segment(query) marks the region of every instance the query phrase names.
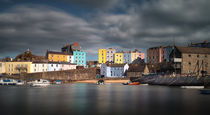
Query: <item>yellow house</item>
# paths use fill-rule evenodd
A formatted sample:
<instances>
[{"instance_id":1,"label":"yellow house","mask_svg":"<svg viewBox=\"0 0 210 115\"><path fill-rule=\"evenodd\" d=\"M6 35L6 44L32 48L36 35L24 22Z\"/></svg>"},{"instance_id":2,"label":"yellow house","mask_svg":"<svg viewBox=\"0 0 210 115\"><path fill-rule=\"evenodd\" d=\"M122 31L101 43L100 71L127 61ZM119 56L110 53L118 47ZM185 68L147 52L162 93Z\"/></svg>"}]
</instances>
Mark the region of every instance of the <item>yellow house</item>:
<instances>
[{"instance_id":1,"label":"yellow house","mask_svg":"<svg viewBox=\"0 0 210 115\"><path fill-rule=\"evenodd\" d=\"M102 64L106 63L106 49L99 49L99 53L98 60L100 64Z\"/></svg>"},{"instance_id":2,"label":"yellow house","mask_svg":"<svg viewBox=\"0 0 210 115\"><path fill-rule=\"evenodd\" d=\"M117 64L123 64L123 53L115 53L114 63Z\"/></svg>"},{"instance_id":3,"label":"yellow house","mask_svg":"<svg viewBox=\"0 0 210 115\"><path fill-rule=\"evenodd\" d=\"M30 73L31 71L31 66L32 62L6 62L5 64L5 68L6 74L11 74L9 75L14 74L19 74L23 72Z\"/></svg>"},{"instance_id":4,"label":"yellow house","mask_svg":"<svg viewBox=\"0 0 210 115\"><path fill-rule=\"evenodd\" d=\"M55 62L71 62L71 60L72 54L70 53L62 52L48 51L47 50L47 55L46 53L48 60L48 61Z\"/></svg>"}]
</instances>

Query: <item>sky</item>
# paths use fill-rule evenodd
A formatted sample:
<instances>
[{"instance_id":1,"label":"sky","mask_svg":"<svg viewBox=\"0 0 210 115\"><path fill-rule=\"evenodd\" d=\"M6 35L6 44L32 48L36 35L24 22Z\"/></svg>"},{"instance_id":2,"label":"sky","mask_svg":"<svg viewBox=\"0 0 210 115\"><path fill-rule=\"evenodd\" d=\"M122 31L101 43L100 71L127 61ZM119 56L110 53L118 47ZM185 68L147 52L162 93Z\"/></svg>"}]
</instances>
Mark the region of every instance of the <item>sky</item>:
<instances>
[{"instance_id":1,"label":"sky","mask_svg":"<svg viewBox=\"0 0 210 115\"><path fill-rule=\"evenodd\" d=\"M113 47L117 48L138 49L142 52L146 53L147 48L164 45L164 46L176 44L177 45L185 46L192 42L195 43L206 40L210 41L210 17L209 13L210 9L210 0L0 0L0 58L8 56L13 57L25 51L29 48L35 55L45 55L47 49L56 51L60 51L63 45L78 42L87 53L87 60L97 60L98 52L98 48L106 48Z\"/></svg>"}]
</instances>

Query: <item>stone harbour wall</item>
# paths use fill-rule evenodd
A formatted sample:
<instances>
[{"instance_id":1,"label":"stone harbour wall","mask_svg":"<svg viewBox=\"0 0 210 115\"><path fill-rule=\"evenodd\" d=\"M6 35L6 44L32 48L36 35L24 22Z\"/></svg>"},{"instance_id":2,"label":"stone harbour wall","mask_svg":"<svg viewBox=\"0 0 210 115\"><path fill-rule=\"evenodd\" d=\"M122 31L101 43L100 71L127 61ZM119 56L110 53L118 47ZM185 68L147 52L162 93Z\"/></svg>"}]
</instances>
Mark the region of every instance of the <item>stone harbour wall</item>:
<instances>
[{"instance_id":1,"label":"stone harbour wall","mask_svg":"<svg viewBox=\"0 0 210 115\"><path fill-rule=\"evenodd\" d=\"M28 73L28 74L26 73L22 75L21 74L21 79L27 80L27 81L39 79L57 80L69 81L80 80L96 79L96 70L95 68L91 68L89 69L79 69L73 70L57 71L50 72L34 73Z\"/></svg>"}]
</instances>

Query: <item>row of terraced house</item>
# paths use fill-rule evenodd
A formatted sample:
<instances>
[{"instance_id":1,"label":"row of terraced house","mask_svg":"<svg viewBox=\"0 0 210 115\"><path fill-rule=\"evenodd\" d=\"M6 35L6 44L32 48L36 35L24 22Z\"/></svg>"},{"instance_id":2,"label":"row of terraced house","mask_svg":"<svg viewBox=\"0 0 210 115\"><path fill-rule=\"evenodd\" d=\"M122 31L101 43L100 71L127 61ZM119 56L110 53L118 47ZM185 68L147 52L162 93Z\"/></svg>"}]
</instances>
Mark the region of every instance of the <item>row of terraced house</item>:
<instances>
[{"instance_id":1,"label":"row of terraced house","mask_svg":"<svg viewBox=\"0 0 210 115\"><path fill-rule=\"evenodd\" d=\"M15 60L11 60L2 62L0 62L0 74L5 73L10 75L13 74L19 74L23 72L30 73L42 72L57 71L68 70L75 69L79 66L83 67L82 68L86 67L86 52L83 51L81 47L78 43L73 43L75 44L66 45L60 49L62 50L60 51L51 51L47 50L46 55L47 56L34 56L30 50L28 50L22 54L18 55ZM41 57L41 59L37 59L35 58L40 58Z\"/></svg>"}]
</instances>

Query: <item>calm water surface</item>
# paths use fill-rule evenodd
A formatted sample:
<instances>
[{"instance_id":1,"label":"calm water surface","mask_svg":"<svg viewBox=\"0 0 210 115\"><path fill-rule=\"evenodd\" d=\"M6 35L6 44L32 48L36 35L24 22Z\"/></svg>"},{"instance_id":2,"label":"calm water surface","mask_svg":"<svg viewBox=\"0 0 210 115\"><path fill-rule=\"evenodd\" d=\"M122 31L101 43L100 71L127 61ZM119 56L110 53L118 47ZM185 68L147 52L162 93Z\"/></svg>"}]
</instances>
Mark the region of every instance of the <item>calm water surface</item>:
<instances>
[{"instance_id":1,"label":"calm water surface","mask_svg":"<svg viewBox=\"0 0 210 115\"><path fill-rule=\"evenodd\" d=\"M92 84L71 84L69 85L53 85L45 88L31 87L26 87L9 86L11 87L0 86L0 115L5 115L9 114L14 115L72 115L80 114L89 115L113 115L122 115L126 114L135 115L154 115L158 114L173 115L197 115L210 114L210 95L204 95L200 94L198 89L183 89L176 87L154 86L126 86L119 84L98 85Z\"/></svg>"}]
</instances>

